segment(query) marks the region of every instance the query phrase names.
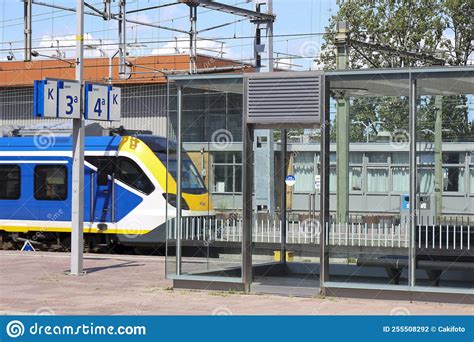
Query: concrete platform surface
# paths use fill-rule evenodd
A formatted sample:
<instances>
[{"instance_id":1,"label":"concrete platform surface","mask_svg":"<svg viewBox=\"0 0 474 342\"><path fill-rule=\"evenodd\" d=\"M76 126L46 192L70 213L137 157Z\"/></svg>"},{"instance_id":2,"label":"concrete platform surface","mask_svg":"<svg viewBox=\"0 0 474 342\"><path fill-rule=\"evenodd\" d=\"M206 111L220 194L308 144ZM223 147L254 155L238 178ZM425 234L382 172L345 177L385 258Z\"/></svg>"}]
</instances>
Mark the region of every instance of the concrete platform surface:
<instances>
[{"instance_id":1,"label":"concrete platform surface","mask_svg":"<svg viewBox=\"0 0 474 342\"><path fill-rule=\"evenodd\" d=\"M433 303L363 299L329 298L307 298L272 295L261 295L198 291L172 290L170 280L165 279L165 257L91 254L85 255L84 265L87 275L78 277L68 275L64 273L69 269L69 254L64 253L0 251L0 314L11 314L132 315L255 315L263 314L276 315L430 315L474 315L474 306L458 304Z\"/></svg>"}]
</instances>

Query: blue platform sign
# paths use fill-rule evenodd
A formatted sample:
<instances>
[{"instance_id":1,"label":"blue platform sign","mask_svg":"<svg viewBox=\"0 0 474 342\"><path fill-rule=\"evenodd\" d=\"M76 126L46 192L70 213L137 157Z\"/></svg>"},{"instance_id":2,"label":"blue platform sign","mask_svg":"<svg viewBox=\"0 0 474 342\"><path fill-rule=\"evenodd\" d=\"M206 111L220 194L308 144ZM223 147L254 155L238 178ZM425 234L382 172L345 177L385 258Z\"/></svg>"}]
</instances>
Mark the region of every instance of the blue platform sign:
<instances>
[{"instance_id":1,"label":"blue platform sign","mask_svg":"<svg viewBox=\"0 0 474 342\"><path fill-rule=\"evenodd\" d=\"M60 118L81 119L80 101L81 87L79 82L71 80L44 79L34 81L34 116L41 118ZM84 119L106 121L119 121L121 110L121 89L109 85L85 83L84 109Z\"/></svg>"},{"instance_id":2,"label":"blue platform sign","mask_svg":"<svg viewBox=\"0 0 474 342\"><path fill-rule=\"evenodd\" d=\"M80 96L81 86L77 81L69 80L64 80L47 79L43 80L38 80L34 81L34 117L51 118L67 118L76 119L81 118L80 107Z\"/></svg>"},{"instance_id":3,"label":"blue platform sign","mask_svg":"<svg viewBox=\"0 0 474 342\"><path fill-rule=\"evenodd\" d=\"M109 121L120 121L121 89L119 88L113 87L109 85L88 83L86 81L85 90L85 118L90 120Z\"/></svg>"}]
</instances>

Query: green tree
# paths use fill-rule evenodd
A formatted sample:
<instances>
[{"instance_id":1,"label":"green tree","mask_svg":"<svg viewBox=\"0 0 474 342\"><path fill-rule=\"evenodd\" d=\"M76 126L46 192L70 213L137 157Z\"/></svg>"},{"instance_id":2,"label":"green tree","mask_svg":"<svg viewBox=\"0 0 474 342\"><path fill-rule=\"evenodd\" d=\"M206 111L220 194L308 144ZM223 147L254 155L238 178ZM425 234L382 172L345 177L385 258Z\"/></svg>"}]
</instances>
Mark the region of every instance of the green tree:
<instances>
[{"instance_id":1,"label":"green tree","mask_svg":"<svg viewBox=\"0 0 474 342\"><path fill-rule=\"evenodd\" d=\"M326 70L334 70L336 64L334 40L334 34L337 21L345 21L349 24L351 45L350 49L349 68L353 69L366 68L390 68L414 66L426 66L432 63L429 59L411 57L395 51L413 52L444 59L447 65L466 65L472 50L471 41L474 36L474 0L381 0L377 1L353 0L351 1L338 1L339 8L338 13L331 18L325 37L320 62ZM369 97L351 99L351 120L362 121L369 125L379 120L384 122L383 129L389 131L408 128L408 103L404 97L388 97L380 98ZM457 97L457 101L444 97L443 104L444 127L446 128L445 139L467 135L473 128L469 126L467 110L461 106L467 102L467 97ZM434 99L420 100L419 121L428 131L434 124ZM363 141L363 127L351 127L351 141ZM376 48L376 44L390 47L395 50L391 52ZM375 44L375 47L355 43L358 41ZM427 133L420 138L429 138ZM449 106L454 101L456 106ZM377 133L375 128L372 135Z\"/></svg>"}]
</instances>

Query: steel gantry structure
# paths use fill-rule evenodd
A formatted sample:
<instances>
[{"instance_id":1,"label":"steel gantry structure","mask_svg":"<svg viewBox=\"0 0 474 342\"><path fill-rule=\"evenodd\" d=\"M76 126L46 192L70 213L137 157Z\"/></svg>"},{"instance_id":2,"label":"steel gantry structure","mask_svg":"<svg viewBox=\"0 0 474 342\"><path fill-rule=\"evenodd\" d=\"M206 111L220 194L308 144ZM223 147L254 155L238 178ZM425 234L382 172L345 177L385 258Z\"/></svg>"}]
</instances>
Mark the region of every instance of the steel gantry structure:
<instances>
[{"instance_id":1,"label":"steel gantry structure","mask_svg":"<svg viewBox=\"0 0 474 342\"><path fill-rule=\"evenodd\" d=\"M99 17L109 21L115 19L118 23L118 41L119 73L121 79L126 79L130 77L131 69L134 65L126 60L127 54L127 41L126 34L127 24L135 24L169 31L189 36L189 53L190 59L188 73L193 74L199 72L196 64L197 54L197 44L198 34L223 27L234 23L226 23L198 30L197 25L197 8L201 7L242 17L240 21L248 20L255 25L255 45L254 49L255 63L256 68L261 67L261 26L265 26L267 33L267 51L269 68L273 68L273 23L276 17L272 12L272 0L262 1L255 4L255 10L251 10L207 0L178 0L168 3L131 10L127 10L126 0L118 0L118 13L112 13L111 0L103 0L103 11L85 1L83 5L89 9L83 11L84 15ZM162 8L185 3L189 8L189 16L190 26L189 30L182 29L129 19L126 15L141 12ZM76 13L77 8L58 5L36 0L23 0L24 4L24 61L31 61L32 56L32 9L33 5L47 7ZM267 3L267 13L261 12L260 8ZM163 72L159 70L153 70L149 72Z\"/></svg>"}]
</instances>

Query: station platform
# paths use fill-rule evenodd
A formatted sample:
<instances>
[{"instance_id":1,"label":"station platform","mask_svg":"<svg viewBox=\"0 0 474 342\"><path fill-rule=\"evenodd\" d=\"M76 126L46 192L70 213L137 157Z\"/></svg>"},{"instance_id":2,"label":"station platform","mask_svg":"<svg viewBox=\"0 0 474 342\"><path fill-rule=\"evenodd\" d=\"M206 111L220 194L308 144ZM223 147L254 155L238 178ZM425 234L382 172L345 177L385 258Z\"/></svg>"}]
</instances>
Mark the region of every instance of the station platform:
<instances>
[{"instance_id":1,"label":"station platform","mask_svg":"<svg viewBox=\"0 0 474 342\"><path fill-rule=\"evenodd\" d=\"M172 290L172 281L165 278L165 257L145 256L90 254L85 254L84 265L86 275L77 277L68 275L70 258L68 253L0 251L0 315L32 314L81 315L408 315L474 315L474 306L462 304L432 303L386 300L343 298L298 297L264 294L248 294L206 291Z\"/></svg>"}]
</instances>

